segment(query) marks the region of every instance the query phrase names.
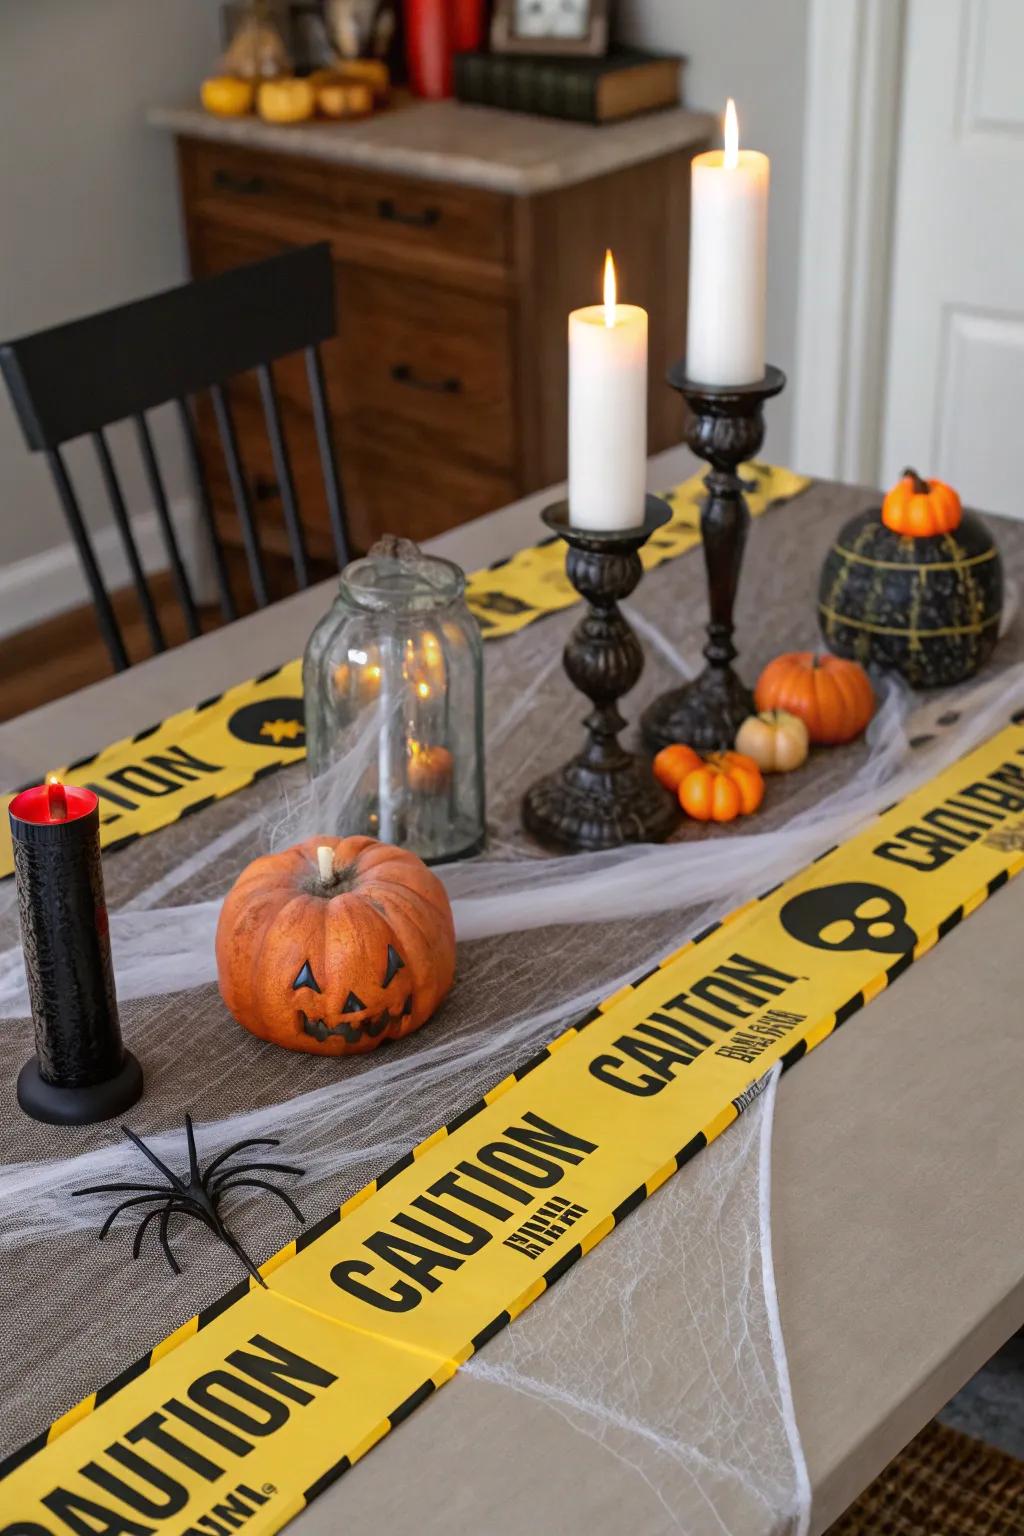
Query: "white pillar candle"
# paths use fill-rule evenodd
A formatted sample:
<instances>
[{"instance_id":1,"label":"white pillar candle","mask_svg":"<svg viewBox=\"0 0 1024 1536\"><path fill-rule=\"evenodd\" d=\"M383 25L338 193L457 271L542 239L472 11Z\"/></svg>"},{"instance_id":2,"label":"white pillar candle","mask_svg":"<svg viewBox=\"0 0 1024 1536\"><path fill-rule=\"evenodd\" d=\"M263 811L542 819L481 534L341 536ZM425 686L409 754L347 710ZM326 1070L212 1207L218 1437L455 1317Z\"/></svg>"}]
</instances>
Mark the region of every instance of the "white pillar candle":
<instances>
[{"instance_id":1,"label":"white pillar candle","mask_svg":"<svg viewBox=\"0 0 1024 1536\"><path fill-rule=\"evenodd\" d=\"M703 384L722 386L748 384L762 379L765 372L765 310L767 255L766 251L770 161L762 152L739 149L735 106L730 98L726 114L724 151L709 151L693 158L691 173L691 227L688 316L687 376Z\"/></svg>"},{"instance_id":2,"label":"white pillar candle","mask_svg":"<svg viewBox=\"0 0 1024 1536\"><path fill-rule=\"evenodd\" d=\"M616 303L614 264L608 252L605 263L604 303L572 312L568 324L569 366L569 523L582 528L611 529L636 527L643 522L646 489L648 316L644 308Z\"/></svg>"}]
</instances>

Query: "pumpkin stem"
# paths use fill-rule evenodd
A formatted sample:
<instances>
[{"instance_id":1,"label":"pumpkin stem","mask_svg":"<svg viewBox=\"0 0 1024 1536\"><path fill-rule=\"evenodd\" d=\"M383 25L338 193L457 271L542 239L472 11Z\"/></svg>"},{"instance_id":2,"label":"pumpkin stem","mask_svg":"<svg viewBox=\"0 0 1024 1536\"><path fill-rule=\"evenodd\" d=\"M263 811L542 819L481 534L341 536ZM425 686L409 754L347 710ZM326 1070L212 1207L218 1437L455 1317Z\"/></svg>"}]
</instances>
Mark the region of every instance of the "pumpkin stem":
<instances>
[{"instance_id":1,"label":"pumpkin stem","mask_svg":"<svg viewBox=\"0 0 1024 1536\"><path fill-rule=\"evenodd\" d=\"M317 847L317 862L321 883L326 886L332 884L335 878L334 871L334 849L328 846L322 845Z\"/></svg>"},{"instance_id":2,"label":"pumpkin stem","mask_svg":"<svg viewBox=\"0 0 1024 1536\"><path fill-rule=\"evenodd\" d=\"M930 485L911 467L905 467L902 473L902 478L911 480L914 493L920 495L926 495L930 494Z\"/></svg>"}]
</instances>

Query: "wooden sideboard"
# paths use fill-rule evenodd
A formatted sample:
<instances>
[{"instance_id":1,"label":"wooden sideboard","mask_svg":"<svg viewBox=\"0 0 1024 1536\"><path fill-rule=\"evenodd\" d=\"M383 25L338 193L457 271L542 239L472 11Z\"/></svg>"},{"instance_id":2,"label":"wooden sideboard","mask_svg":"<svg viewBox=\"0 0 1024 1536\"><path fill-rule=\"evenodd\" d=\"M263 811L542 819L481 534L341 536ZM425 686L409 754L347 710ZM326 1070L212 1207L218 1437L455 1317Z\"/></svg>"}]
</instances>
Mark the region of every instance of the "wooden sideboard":
<instances>
[{"instance_id":1,"label":"wooden sideboard","mask_svg":"<svg viewBox=\"0 0 1024 1536\"><path fill-rule=\"evenodd\" d=\"M689 159L708 142L708 118L677 111L619 127L587 128L442 103L396 110L361 126L272 129L255 122L226 125L185 109L151 115L177 136L184 221L192 273L204 276L311 241L329 240L337 277L338 337L325 348L325 372L353 543L361 551L385 530L422 540L564 477L566 464L566 316L571 308L597 301L604 249L614 250L622 299L642 304L650 313L650 452L680 441L683 409L663 377L684 346L688 237ZM311 554L332 557L327 518L302 359L287 359L275 368L300 504ZM285 550L281 504L255 378L232 386L242 456L266 548ZM212 421L201 416L201 437L219 522L229 543L239 539L227 477ZM381 122L389 131L382 144L372 136Z\"/></svg>"}]
</instances>

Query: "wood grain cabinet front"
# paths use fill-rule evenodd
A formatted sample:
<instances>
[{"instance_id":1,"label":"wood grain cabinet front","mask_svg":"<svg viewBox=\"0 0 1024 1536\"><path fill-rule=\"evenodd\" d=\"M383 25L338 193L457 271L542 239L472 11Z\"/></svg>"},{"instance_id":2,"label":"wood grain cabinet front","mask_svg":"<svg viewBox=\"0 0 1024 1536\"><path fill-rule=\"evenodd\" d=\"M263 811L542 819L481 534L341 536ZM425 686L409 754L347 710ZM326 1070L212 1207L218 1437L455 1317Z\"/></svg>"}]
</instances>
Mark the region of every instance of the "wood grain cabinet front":
<instances>
[{"instance_id":1,"label":"wood grain cabinet front","mask_svg":"<svg viewBox=\"0 0 1024 1536\"><path fill-rule=\"evenodd\" d=\"M361 552L385 531L425 539L564 476L566 431L565 327L568 310L596 300L604 247L611 244L630 285L623 297L649 308L652 318L650 451L678 442L683 429L677 400L663 388L664 367L682 349L685 324L688 152L670 151L638 166L529 196L369 170L184 136L178 139L183 205L192 272L204 276L316 240L328 240L336 264L338 336L324 348L325 375L353 546ZM329 560L332 550L303 360L296 357L273 365L309 552ZM286 548L282 509L255 377L233 382L230 392L247 486L268 550ZM202 440L219 522L229 542L240 543L240 532L212 420L202 416Z\"/></svg>"}]
</instances>

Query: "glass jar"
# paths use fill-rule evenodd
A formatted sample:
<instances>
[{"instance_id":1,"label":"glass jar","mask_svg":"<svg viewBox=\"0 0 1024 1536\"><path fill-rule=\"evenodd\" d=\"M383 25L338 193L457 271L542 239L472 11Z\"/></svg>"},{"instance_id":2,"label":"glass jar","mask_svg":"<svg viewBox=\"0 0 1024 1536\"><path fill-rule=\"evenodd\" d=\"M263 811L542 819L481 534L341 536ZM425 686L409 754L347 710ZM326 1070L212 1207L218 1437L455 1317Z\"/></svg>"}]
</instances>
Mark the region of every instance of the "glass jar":
<instances>
[{"instance_id":1,"label":"glass jar","mask_svg":"<svg viewBox=\"0 0 1024 1536\"><path fill-rule=\"evenodd\" d=\"M464 600L464 574L453 562L423 554L413 542L388 536L343 571L333 607L315 629L306 648L303 670L308 760L311 777L321 782L331 830L338 835L366 834L411 850L430 864L478 853L485 838L484 800L482 645L479 629Z\"/></svg>"}]
</instances>

